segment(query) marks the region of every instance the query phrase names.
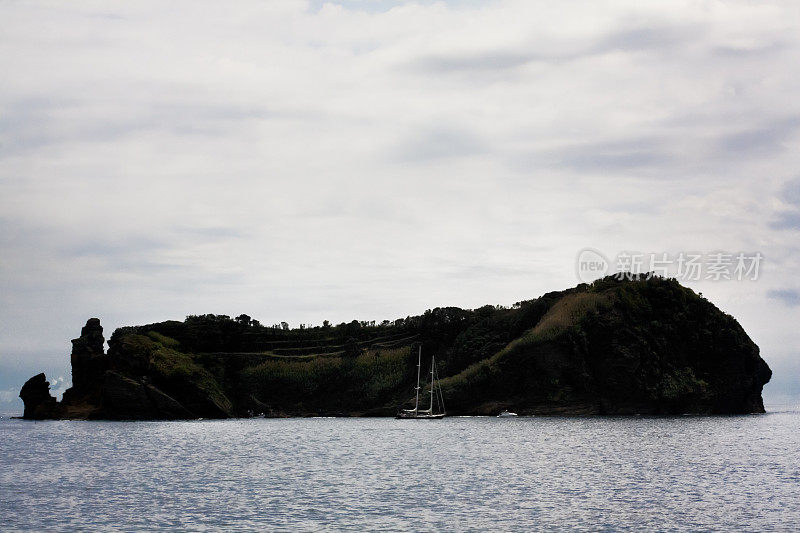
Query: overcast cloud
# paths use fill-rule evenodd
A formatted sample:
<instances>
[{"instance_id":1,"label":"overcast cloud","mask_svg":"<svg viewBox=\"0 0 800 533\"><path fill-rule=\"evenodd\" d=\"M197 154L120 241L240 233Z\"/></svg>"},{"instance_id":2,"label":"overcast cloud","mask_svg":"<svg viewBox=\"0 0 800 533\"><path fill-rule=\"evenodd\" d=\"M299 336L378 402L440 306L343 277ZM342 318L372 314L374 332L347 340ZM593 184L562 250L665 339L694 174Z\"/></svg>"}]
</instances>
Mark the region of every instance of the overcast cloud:
<instances>
[{"instance_id":1,"label":"overcast cloud","mask_svg":"<svg viewBox=\"0 0 800 533\"><path fill-rule=\"evenodd\" d=\"M69 375L69 343L89 316L100 316L108 337L115 327L205 313L248 314L268 324L396 318L442 305L508 304L574 285L576 252L589 245L605 252L760 251L766 257L759 281L688 283L742 323L776 372L774 387L798 390L797 359L800 280L800 164L800 8L793 2L529 2L238 2L193 2L1 2L0 9L0 387L3 401L30 376L45 369L50 379Z\"/></svg>"}]
</instances>

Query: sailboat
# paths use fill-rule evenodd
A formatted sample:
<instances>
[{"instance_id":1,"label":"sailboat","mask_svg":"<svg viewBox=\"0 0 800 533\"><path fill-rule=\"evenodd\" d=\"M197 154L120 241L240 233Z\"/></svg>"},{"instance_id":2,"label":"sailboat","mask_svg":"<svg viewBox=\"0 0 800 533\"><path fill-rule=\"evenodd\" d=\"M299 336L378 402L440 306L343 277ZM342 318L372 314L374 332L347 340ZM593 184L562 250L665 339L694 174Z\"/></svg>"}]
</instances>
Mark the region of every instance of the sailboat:
<instances>
[{"instance_id":1,"label":"sailboat","mask_svg":"<svg viewBox=\"0 0 800 533\"><path fill-rule=\"evenodd\" d=\"M415 406L413 409L401 409L395 418L410 419L442 419L445 415L444 402L441 387L439 383L438 374L435 364L435 357L431 358L430 383L430 405L428 409L420 409L420 392L421 388L420 384L421 368L421 344L418 353L417 375Z\"/></svg>"}]
</instances>

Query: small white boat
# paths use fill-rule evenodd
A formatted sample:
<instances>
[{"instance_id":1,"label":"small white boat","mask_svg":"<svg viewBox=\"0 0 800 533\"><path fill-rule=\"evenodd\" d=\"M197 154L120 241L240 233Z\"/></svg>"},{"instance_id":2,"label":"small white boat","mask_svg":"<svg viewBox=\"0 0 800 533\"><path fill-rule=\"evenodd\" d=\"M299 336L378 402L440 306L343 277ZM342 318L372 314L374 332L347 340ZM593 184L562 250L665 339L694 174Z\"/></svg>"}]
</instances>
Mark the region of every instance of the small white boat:
<instances>
[{"instance_id":1,"label":"small white boat","mask_svg":"<svg viewBox=\"0 0 800 533\"><path fill-rule=\"evenodd\" d=\"M507 410L503 410L500 414L497 415L497 417L514 417L518 416L517 413L511 412Z\"/></svg>"}]
</instances>

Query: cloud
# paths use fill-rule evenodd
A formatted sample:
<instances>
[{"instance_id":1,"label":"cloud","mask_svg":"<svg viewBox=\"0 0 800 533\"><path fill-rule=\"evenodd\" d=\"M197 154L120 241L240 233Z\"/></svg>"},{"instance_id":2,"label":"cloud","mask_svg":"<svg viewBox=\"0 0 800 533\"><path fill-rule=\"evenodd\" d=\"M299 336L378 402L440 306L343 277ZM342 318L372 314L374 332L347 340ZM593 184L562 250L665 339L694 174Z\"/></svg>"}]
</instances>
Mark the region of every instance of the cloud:
<instances>
[{"instance_id":1,"label":"cloud","mask_svg":"<svg viewBox=\"0 0 800 533\"><path fill-rule=\"evenodd\" d=\"M456 55L444 56L427 56L418 60L417 64L423 71L433 73L443 72L476 71L501 71L515 68L533 61L550 61L557 58L512 51L495 50L497 51L485 51L469 54L465 53Z\"/></svg>"},{"instance_id":2,"label":"cloud","mask_svg":"<svg viewBox=\"0 0 800 533\"><path fill-rule=\"evenodd\" d=\"M45 368L54 376L67 375L69 343L89 316L100 316L109 336L115 327L208 312L252 315L265 323L397 318L435 306L514 302L575 283L573 259L581 248L664 250L761 250L768 259L769 286L789 286L800 266L794 229L800 228L798 182L779 183L778 176L795 176L800 84L800 22L782 2L695 5L630 2L549 3L502 0L491 2L343 2L245 1L232 11L212 2L67 4L57 6L36 2L3 4L0 103L0 362L21 367L7 388ZM798 340L789 318L757 287L719 284L694 287L738 317L768 351Z\"/></svg>"},{"instance_id":3,"label":"cloud","mask_svg":"<svg viewBox=\"0 0 800 533\"><path fill-rule=\"evenodd\" d=\"M777 41L775 42L768 42L760 45L752 46L733 46L729 45L716 47L713 49L714 53L724 58L732 58L737 59L761 56L769 56L786 49L790 44L783 41Z\"/></svg>"},{"instance_id":4,"label":"cloud","mask_svg":"<svg viewBox=\"0 0 800 533\"><path fill-rule=\"evenodd\" d=\"M691 24L679 26L663 25L640 25L622 28L603 37L591 49L592 54L600 54L614 51L631 52L644 52L654 50L663 51L678 47L682 47L701 38L704 29L700 26Z\"/></svg>"},{"instance_id":5,"label":"cloud","mask_svg":"<svg viewBox=\"0 0 800 533\"><path fill-rule=\"evenodd\" d=\"M60 401L62 399L64 392L72 386L71 382L67 380L62 376L57 376L59 377L50 379L50 394Z\"/></svg>"},{"instance_id":6,"label":"cloud","mask_svg":"<svg viewBox=\"0 0 800 533\"><path fill-rule=\"evenodd\" d=\"M776 229L783 229L800 230L800 212L792 212L788 211L786 212L782 212L778 214L776 219L771 224L771 226Z\"/></svg>"},{"instance_id":7,"label":"cloud","mask_svg":"<svg viewBox=\"0 0 800 533\"><path fill-rule=\"evenodd\" d=\"M480 155L488 150L487 146L475 136L467 132L454 129L432 127L434 128L424 128L414 131L412 135L400 142L398 146L393 149L399 160L411 162L424 162L432 160Z\"/></svg>"},{"instance_id":8,"label":"cloud","mask_svg":"<svg viewBox=\"0 0 800 533\"><path fill-rule=\"evenodd\" d=\"M795 307L800 306L800 290L788 289L782 289L780 290L770 290L767 294L769 298L781 301L784 304L790 307Z\"/></svg>"},{"instance_id":9,"label":"cloud","mask_svg":"<svg viewBox=\"0 0 800 533\"><path fill-rule=\"evenodd\" d=\"M0 390L0 403L8 403L17 402L19 399L18 394L19 396L19 389L7 389L5 390Z\"/></svg>"},{"instance_id":10,"label":"cloud","mask_svg":"<svg viewBox=\"0 0 800 533\"><path fill-rule=\"evenodd\" d=\"M800 209L800 178L791 180L784 184L782 192L782 197L785 202L799 209Z\"/></svg>"},{"instance_id":11,"label":"cloud","mask_svg":"<svg viewBox=\"0 0 800 533\"><path fill-rule=\"evenodd\" d=\"M531 63L541 63L547 65L553 65L587 59L592 57L615 52L632 53L654 51L667 51L677 46L685 46L690 40L698 38L696 28L689 27L651 26L644 25L623 28L598 36L590 32L573 39L566 39L559 37L533 39L505 48L475 49L474 45L468 50L455 52L424 55L414 60L414 65L424 73L433 74L462 73L496 73L516 69Z\"/></svg>"},{"instance_id":12,"label":"cloud","mask_svg":"<svg viewBox=\"0 0 800 533\"><path fill-rule=\"evenodd\" d=\"M161 249L168 247L168 242L153 239L148 237L134 238L128 237L124 241L114 240L89 240L82 242L75 243L63 250L64 255L75 257L97 256L102 257L106 257L115 256L121 254L135 254L142 253L150 255Z\"/></svg>"},{"instance_id":13,"label":"cloud","mask_svg":"<svg viewBox=\"0 0 800 533\"><path fill-rule=\"evenodd\" d=\"M788 140L797 130L800 125L800 118L790 117L766 126L754 128L724 135L718 143L721 150L733 155L756 152L768 153L780 150L784 142Z\"/></svg>"},{"instance_id":14,"label":"cloud","mask_svg":"<svg viewBox=\"0 0 800 533\"><path fill-rule=\"evenodd\" d=\"M770 224L772 228L782 230L800 230L800 179L795 179L786 182L782 188L779 197L783 202L786 207L779 210Z\"/></svg>"},{"instance_id":15,"label":"cloud","mask_svg":"<svg viewBox=\"0 0 800 533\"><path fill-rule=\"evenodd\" d=\"M650 167L668 167L672 158L665 148L669 144L663 140L634 138L621 141L578 144L558 149L549 154L556 166L567 167L579 170L607 171L634 170L641 170Z\"/></svg>"}]
</instances>

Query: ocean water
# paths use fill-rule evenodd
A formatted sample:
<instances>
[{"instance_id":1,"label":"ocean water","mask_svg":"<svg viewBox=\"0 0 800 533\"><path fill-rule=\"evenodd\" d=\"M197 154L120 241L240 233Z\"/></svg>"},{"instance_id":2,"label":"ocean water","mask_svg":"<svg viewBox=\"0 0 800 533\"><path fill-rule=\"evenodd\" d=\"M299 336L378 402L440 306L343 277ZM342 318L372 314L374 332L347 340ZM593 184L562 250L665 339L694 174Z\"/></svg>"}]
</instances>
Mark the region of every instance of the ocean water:
<instances>
[{"instance_id":1,"label":"ocean water","mask_svg":"<svg viewBox=\"0 0 800 533\"><path fill-rule=\"evenodd\" d=\"M452 418L436 421L380 419L264 419L175 422L35 422L0 419L0 526L1 530L259 530L280 531L459 530L464 531L595 530L701 530L754 531L800 529L800 410L788 409L761 415L718 417Z\"/></svg>"}]
</instances>

